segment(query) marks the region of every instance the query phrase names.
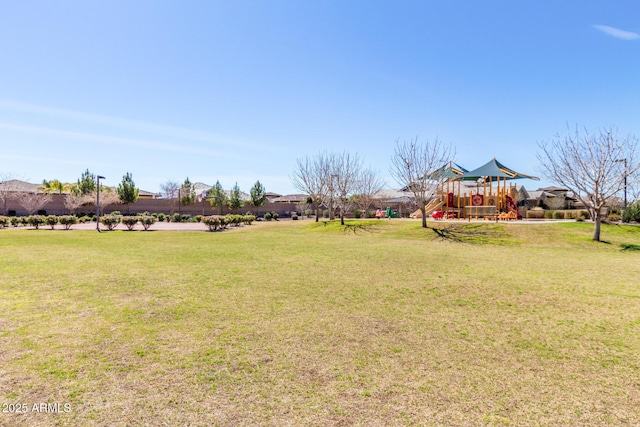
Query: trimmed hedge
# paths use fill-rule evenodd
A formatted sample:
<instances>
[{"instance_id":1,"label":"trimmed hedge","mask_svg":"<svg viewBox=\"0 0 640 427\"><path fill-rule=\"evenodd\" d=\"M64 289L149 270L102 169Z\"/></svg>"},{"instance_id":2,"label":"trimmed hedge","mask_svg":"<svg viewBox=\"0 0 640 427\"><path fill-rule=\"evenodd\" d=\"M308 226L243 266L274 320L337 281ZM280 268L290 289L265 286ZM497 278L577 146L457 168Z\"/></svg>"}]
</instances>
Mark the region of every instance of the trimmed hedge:
<instances>
[{"instance_id":1,"label":"trimmed hedge","mask_svg":"<svg viewBox=\"0 0 640 427\"><path fill-rule=\"evenodd\" d=\"M100 217L100 221L103 225L107 227L108 230L113 230L121 221L121 217L117 215L106 215L102 217Z\"/></svg>"},{"instance_id":2,"label":"trimmed hedge","mask_svg":"<svg viewBox=\"0 0 640 427\"><path fill-rule=\"evenodd\" d=\"M59 223L63 226L65 230L70 230L71 226L77 223L78 223L78 219L76 216L70 215L59 216Z\"/></svg>"}]
</instances>

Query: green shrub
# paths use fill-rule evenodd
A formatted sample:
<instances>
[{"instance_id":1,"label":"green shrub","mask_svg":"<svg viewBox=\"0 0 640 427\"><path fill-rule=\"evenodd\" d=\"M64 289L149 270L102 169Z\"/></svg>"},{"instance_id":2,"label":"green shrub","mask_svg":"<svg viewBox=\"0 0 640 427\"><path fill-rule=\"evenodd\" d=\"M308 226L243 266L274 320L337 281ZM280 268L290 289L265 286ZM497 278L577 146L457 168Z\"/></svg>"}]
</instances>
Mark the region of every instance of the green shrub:
<instances>
[{"instance_id":1,"label":"green shrub","mask_svg":"<svg viewBox=\"0 0 640 427\"><path fill-rule=\"evenodd\" d=\"M139 221L143 227L146 232L156 221L156 219L154 216L144 215L140 217L139 216Z\"/></svg>"},{"instance_id":2,"label":"green shrub","mask_svg":"<svg viewBox=\"0 0 640 427\"><path fill-rule=\"evenodd\" d=\"M8 218L4 216L0 216L0 228L4 228L8 226L10 222Z\"/></svg>"},{"instance_id":3,"label":"green shrub","mask_svg":"<svg viewBox=\"0 0 640 427\"><path fill-rule=\"evenodd\" d=\"M304 215L308 217L314 216L313 215L313 210L309 209L307 209L304 211Z\"/></svg>"},{"instance_id":4,"label":"green shrub","mask_svg":"<svg viewBox=\"0 0 640 427\"><path fill-rule=\"evenodd\" d=\"M564 211L564 219L574 219L576 218L575 214L577 213L574 211Z\"/></svg>"},{"instance_id":5,"label":"green shrub","mask_svg":"<svg viewBox=\"0 0 640 427\"><path fill-rule=\"evenodd\" d=\"M69 230L73 224L74 224L78 223L78 219L76 216L72 215L65 215L59 217L59 223L63 226L65 230Z\"/></svg>"},{"instance_id":6,"label":"green shrub","mask_svg":"<svg viewBox=\"0 0 640 427\"><path fill-rule=\"evenodd\" d=\"M279 214L276 212L271 212L271 215L272 219L276 220L277 221L279 217Z\"/></svg>"},{"instance_id":7,"label":"green shrub","mask_svg":"<svg viewBox=\"0 0 640 427\"><path fill-rule=\"evenodd\" d=\"M526 218L531 219L539 219L544 218L545 214L545 211L541 209L531 209L526 212Z\"/></svg>"},{"instance_id":8,"label":"green shrub","mask_svg":"<svg viewBox=\"0 0 640 427\"><path fill-rule=\"evenodd\" d=\"M21 217L19 217L18 222L19 224L24 226L29 225L29 217L23 216Z\"/></svg>"},{"instance_id":9,"label":"green shrub","mask_svg":"<svg viewBox=\"0 0 640 427\"><path fill-rule=\"evenodd\" d=\"M163 213L158 213L157 215L157 219L159 222L163 222L167 220L167 216Z\"/></svg>"},{"instance_id":10,"label":"green shrub","mask_svg":"<svg viewBox=\"0 0 640 427\"><path fill-rule=\"evenodd\" d=\"M243 223L244 217L243 215L235 214L228 214L223 217L224 223L225 225L229 225L238 226Z\"/></svg>"},{"instance_id":11,"label":"green shrub","mask_svg":"<svg viewBox=\"0 0 640 427\"><path fill-rule=\"evenodd\" d=\"M100 218L100 222L105 226L106 226L108 230L113 230L120 223L121 219L121 217L116 215L105 215Z\"/></svg>"},{"instance_id":12,"label":"green shrub","mask_svg":"<svg viewBox=\"0 0 640 427\"><path fill-rule=\"evenodd\" d=\"M553 219L564 219L565 215L564 216L565 212L563 211L554 211L553 214Z\"/></svg>"},{"instance_id":13,"label":"green shrub","mask_svg":"<svg viewBox=\"0 0 640 427\"><path fill-rule=\"evenodd\" d=\"M624 211L622 220L627 223L632 222L640 222L640 201L636 201L636 202L628 206Z\"/></svg>"},{"instance_id":14,"label":"green shrub","mask_svg":"<svg viewBox=\"0 0 640 427\"><path fill-rule=\"evenodd\" d=\"M43 224L44 222L44 218L40 215L32 215L28 217L27 218L27 223L39 230L39 226Z\"/></svg>"},{"instance_id":15,"label":"green shrub","mask_svg":"<svg viewBox=\"0 0 640 427\"><path fill-rule=\"evenodd\" d=\"M246 215L253 216L252 212L250 211L248 211L244 214Z\"/></svg>"},{"instance_id":16,"label":"green shrub","mask_svg":"<svg viewBox=\"0 0 640 427\"><path fill-rule=\"evenodd\" d=\"M59 220L57 216L53 215L49 215L44 218L45 224L50 226L51 229L54 229Z\"/></svg>"},{"instance_id":17,"label":"green shrub","mask_svg":"<svg viewBox=\"0 0 640 427\"><path fill-rule=\"evenodd\" d=\"M174 213L171 217L171 222L180 222L181 220L181 214L179 213Z\"/></svg>"},{"instance_id":18,"label":"green shrub","mask_svg":"<svg viewBox=\"0 0 640 427\"><path fill-rule=\"evenodd\" d=\"M251 225L254 220L255 222L256 218L257 217L251 214L247 214L243 216L243 220L244 224L249 225Z\"/></svg>"},{"instance_id":19,"label":"green shrub","mask_svg":"<svg viewBox=\"0 0 640 427\"><path fill-rule=\"evenodd\" d=\"M552 219L553 217L554 211L550 210L545 210L544 213L544 218L547 219Z\"/></svg>"},{"instance_id":20,"label":"green shrub","mask_svg":"<svg viewBox=\"0 0 640 427\"><path fill-rule=\"evenodd\" d=\"M221 217L216 215L211 215L213 216L207 216L202 219L203 223L208 226L210 232L211 231L215 231L222 226L222 219Z\"/></svg>"},{"instance_id":21,"label":"green shrub","mask_svg":"<svg viewBox=\"0 0 640 427\"><path fill-rule=\"evenodd\" d=\"M18 227L20 224L19 218L14 216L12 217L10 217L10 222L13 227Z\"/></svg>"},{"instance_id":22,"label":"green shrub","mask_svg":"<svg viewBox=\"0 0 640 427\"><path fill-rule=\"evenodd\" d=\"M329 211L330 210L326 209L322 211L322 214L323 218L329 218Z\"/></svg>"},{"instance_id":23,"label":"green shrub","mask_svg":"<svg viewBox=\"0 0 640 427\"><path fill-rule=\"evenodd\" d=\"M291 219L294 220L298 220L298 216L297 213L294 212L291 216Z\"/></svg>"},{"instance_id":24,"label":"green shrub","mask_svg":"<svg viewBox=\"0 0 640 427\"><path fill-rule=\"evenodd\" d=\"M191 219L191 215L189 214L182 214L180 217L180 221L178 222L189 222Z\"/></svg>"},{"instance_id":25,"label":"green shrub","mask_svg":"<svg viewBox=\"0 0 640 427\"><path fill-rule=\"evenodd\" d=\"M204 217L203 215L196 215L194 218L196 222L200 223Z\"/></svg>"},{"instance_id":26,"label":"green shrub","mask_svg":"<svg viewBox=\"0 0 640 427\"><path fill-rule=\"evenodd\" d=\"M362 217L362 211L358 209L353 210L354 216L357 220L358 219Z\"/></svg>"},{"instance_id":27,"label":"green shrub","mask_svg":"<svg viewBox=\"0 0 640 427\"><path fill-rule=\"evenodd\" d=\"M132 231L137 223L139 222L139 217L135 216L126 216L121 219L122 223L126 226L129 231Z\"/></svg>"},{"instance_id":28,"label":"green shrub","mask_svg":"<svg viewBox=\"0 0 640 427\"><path fill-rule=\"evenodd\" d=\"M268 221L270 221L272 218L272 216L270 212L268 212L264 214L264 219Z\"/></svg>"},{"instance_id":29,"label":"green shrub","mask_svg":"<svg viewBox=\"0 0 640 427\"><path fill-rule=\"evenodd\" d=\"M118 210L114 211L113 212L112 210L111 215L119 216L122 215L120 211Z\"/></svg>"},{"instance_id":30,"label":"green shrub","mask_svg":"<svg viewBox=\"0 0 640 427\"><path fill-rule=\"evenodd\" d=\"M620 214L616 213L610 213L608 216L608 220L612 222L617 222L621 221L622 218Z\"/></svg>"}]
</instances>

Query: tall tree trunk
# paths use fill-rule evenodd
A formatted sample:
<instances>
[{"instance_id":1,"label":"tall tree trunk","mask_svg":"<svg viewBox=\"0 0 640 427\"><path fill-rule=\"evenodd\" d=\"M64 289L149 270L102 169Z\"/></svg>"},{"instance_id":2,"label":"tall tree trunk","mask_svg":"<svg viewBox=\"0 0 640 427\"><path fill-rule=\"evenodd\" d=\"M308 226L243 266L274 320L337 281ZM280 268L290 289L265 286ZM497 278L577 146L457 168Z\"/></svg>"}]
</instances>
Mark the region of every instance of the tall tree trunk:
<instances>
[{"instance_id":1,"label":"tall tree trunk","mask_svg":"<svg viewBox=\"0 0 640 427\"><path fill-rule=\"evenodd\" d=\"M595 209L594 212L594 221L595 225L594 228L593 241L600 242L601 219L600 209Z\"/></svg>"},{"instance_id":2,"label":"tall tree trunk","mask_svg":"<svg viewBox=\"0 0 640 427\"><path fill-rule=\"evenodd\" d=\"M422 214L422 228L427 228L426 211L426 207L425 205L421 205L420 208L420 210Z\"/></svg>"}]
</instances>

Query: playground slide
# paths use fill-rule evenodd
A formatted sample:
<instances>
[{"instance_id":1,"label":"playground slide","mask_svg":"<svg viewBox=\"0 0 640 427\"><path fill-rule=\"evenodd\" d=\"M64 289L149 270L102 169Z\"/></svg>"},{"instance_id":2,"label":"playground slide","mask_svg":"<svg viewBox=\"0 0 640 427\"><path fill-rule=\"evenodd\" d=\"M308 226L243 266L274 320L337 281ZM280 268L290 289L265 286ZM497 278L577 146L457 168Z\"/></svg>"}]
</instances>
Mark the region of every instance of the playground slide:
<instances>
[{"instance_id":1,"label":"playground slide","mask_svg":"<svg viewBox=\"0 0 640 427\"><path fill-rule=\"evenodd\" d=\"M427 215L429 215L433 213L433 211L438 210L444 205L443 201L439 199L434 199L425 207L425 211Z\"/></svg>"},{"instance_id":2,"label":"playground slide","mask_svg":"<svg viewBox=\"0 0 640 427\"><path fill-rule=\"evenodd\" d=\"M443 201L438 199L434 199L425 207L425 211L427 215L431 215L433 211L440 209L443 205ZM418 208L418 210L412 214L411 215L412 218L421 218L421 212Z\"/></svg>"}]
</instances>

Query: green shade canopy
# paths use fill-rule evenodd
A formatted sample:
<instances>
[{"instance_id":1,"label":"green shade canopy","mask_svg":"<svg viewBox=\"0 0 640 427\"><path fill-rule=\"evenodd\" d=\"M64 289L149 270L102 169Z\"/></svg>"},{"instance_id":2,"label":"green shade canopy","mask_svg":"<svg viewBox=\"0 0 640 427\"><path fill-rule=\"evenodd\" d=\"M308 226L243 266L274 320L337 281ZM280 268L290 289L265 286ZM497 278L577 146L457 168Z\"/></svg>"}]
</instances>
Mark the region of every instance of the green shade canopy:
<instances>
[{"instance_id":1,"label":"green shade canopy","mask_svg":"<svg viewBox=\"0 0 640 427\"><path fill-rule=\"evenodd\" d=\"M539 180L538 177L533 176L514 171L502 164L494 158L484 165L474 170L466 172L457 178L464 180L470 180L474 181L481 178L488 179L497 180L498 178L503 179L521 179L525 178L528 179Z\"/></svg>"},{"instance_id":2,"label":"green shade canopy","mask_svg":"<svg viewBox=\"0 0 640 427\"><path fill-rule=\"evenodd\" d=\"M446 164L426 176L427 179L431 179L439 181L453 179L451 180L459 179L466 173L469 171L457 164L453 162L449 162L449 164Z\"/></svg>"}]
</instances>

